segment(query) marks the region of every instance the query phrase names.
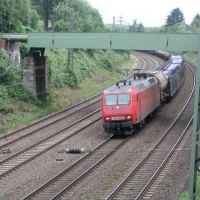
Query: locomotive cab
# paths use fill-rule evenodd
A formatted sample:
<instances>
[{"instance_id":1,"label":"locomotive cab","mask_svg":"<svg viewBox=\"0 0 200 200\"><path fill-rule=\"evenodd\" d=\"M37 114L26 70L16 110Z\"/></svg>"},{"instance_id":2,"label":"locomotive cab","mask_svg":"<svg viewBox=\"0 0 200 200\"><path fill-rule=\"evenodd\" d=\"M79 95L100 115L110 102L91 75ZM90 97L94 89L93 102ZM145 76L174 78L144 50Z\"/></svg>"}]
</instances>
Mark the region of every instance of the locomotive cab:
<instances>
[{"instance_id":1,"label":"locomotive cab","mask_svg":"<svg viewBox=\"0 0 200 200\"><path fill-rule=\"evenodd\" d=\"M127 91L127 93L117 94L119 93L109 94L108 94L102 97L103 98L102 103L103 103L102 108L103 108L102 112L104 113L103 118L104 123L103 126L107 133L112 133L110 134L115 133L115 134L124 132L125 134L129 134L130 130L134 129L133 128L132 119L133 112L132 114L132 106L131 102L132 98L131 97L131 93Z\"/></svg>"}]
</instances>

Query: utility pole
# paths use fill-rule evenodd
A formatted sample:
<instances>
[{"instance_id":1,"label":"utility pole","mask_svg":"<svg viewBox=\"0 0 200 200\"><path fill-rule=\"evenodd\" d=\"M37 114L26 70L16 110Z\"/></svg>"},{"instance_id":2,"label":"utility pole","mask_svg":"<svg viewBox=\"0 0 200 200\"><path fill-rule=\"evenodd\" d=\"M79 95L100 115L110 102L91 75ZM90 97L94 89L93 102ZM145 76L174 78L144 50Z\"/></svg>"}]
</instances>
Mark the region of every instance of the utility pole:
<instances>
[{"instance_id":1,"label":"utility pole","mask_svg":"<svg viewBox=\"0 0 200 200\"><path fill-rule=\"evenodd\" d=\"M121 13L121 17L120 15L118 22L120 23L120 29L122 25L122 24L124 21Z\"/></svg>"},{"instance_id":2,"label":"utility pole","mask_svg":"<svg viewBox=\"0 0 200 200\"><path fill-rule=\"evenodd\" d=\"M115 17L113 17L113 19L112 30L115 31Z\"/></svg>"}]
</instances>

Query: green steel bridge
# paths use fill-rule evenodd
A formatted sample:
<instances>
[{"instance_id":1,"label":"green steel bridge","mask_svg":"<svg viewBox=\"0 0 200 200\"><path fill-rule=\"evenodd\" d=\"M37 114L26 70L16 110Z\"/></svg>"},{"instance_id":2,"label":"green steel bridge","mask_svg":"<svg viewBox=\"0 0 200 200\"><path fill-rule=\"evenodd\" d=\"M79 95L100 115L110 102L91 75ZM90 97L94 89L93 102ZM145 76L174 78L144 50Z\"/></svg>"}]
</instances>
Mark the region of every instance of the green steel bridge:
<instances>
[{"instance_id":1,"label":"green steel bridge","mask_svg":"<svg viewBox=\"0 0 200 200\"><path fill-rule=\"evenodd\" d=\"M10 41L27 42L29 48L69 48L98 49L106 49L139 50L152 50L175 51L193 51L198 52L199 34L169 34L147 33L54 33L49 32L47 33L39 33L17 34L3 34L0 38Z\"/></svg>"},{"instance_id":2,"label":"green steel bridge","mask_svg":"<svg viewBox=\"0 0 200 200\"><path fill-rule=\"evenodd\" d=\"M200 191L197 191L196 187L197 179L197 171L199 167L196 163L200 156L198 152L200 145L200 79L200 34L170 34L148 33L58 33L50 32L46 33L44 32L42 33L14 34L3 34L0 38L9 41L24 42L28 42L28 47L30 51L40 50L44 53L45 48L70 48L77 49L75 48L92 49L107 49L136 50L159 50L177 52L183 51L187 51L198 52L198 55L196 79L195 97L194 106L193 132L192 139L192 152L191 156L190 177L190 200L196 199L197 193L200 195Z\"/></svg>"}]
</instances>

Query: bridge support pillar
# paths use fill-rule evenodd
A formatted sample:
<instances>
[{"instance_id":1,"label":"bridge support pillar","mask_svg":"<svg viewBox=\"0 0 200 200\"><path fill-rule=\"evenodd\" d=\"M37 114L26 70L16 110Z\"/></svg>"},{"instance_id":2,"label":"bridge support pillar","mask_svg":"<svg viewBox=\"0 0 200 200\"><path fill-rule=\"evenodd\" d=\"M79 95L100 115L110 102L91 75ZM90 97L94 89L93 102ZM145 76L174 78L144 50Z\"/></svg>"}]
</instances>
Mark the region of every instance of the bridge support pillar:
<instances>
[{"instance_id":1,"label":"bridge support pillar","mask_svg":"<svg viewBox=\"0 0 200 200\"><path fill-rule=\"evenodd\" d=\"M26 57L24 61L23 81L28 87L33 94L39 99L44 99L46 96L46 90L48 82L48 72L47 57L45 56L40 55L40 52L34 52L31 57Z\"/></svg>"}]
</instances>

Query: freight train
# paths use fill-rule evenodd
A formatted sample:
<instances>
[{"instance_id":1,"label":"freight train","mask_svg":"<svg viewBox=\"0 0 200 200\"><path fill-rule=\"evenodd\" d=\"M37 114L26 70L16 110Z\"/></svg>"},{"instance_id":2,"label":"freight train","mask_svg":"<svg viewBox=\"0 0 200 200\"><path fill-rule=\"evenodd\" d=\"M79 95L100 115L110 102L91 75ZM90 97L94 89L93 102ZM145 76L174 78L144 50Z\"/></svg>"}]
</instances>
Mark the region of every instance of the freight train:
<instances>
[{"instance_id":1,"label":"freight train","mask_svg":"<svg viewBox=\"0 0 200 200\"><path fill-rule=\"evenodd\" d=\"M153 117L159 108L161 104L170 100L175 94L180 87L184 79L185 66L184 63L184 57L181 55L171 55L168 61L166 66L161 70L149 72L135 73L132 79L126 80L122 80L118 82L114 85L108 88L103 92L101 100L103 126L106 132L111 135L125 135L132 134L138 127L142 127L146 122L149 117Z\"/></svg>"}]
</instances>

